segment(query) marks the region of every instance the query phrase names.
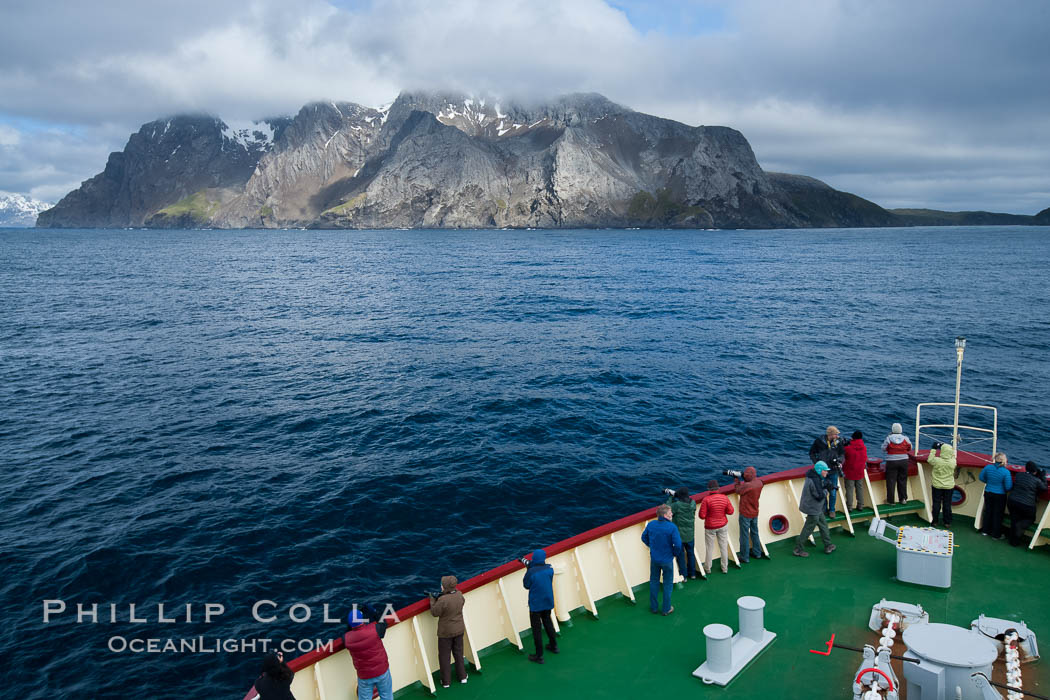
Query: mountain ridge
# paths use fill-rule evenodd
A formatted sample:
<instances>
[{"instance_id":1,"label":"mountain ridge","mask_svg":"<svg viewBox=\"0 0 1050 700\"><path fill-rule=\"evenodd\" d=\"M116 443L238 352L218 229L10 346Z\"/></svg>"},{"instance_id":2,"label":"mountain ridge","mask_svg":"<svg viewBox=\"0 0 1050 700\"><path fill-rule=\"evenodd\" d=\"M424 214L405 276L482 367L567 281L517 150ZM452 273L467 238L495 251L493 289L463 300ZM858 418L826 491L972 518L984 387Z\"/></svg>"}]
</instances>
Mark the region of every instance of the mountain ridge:
<instances>
[{"instance_id":1,"label":"mountain ridge","mask_svg":"<svg viewBox=\"0 0 1050 700\"><path fill-rule=\"evenodd\" d=\"M349 102L316 102L303 106L296 115L235 126L210 116L180 116L148 122L132 135L123 151L111 154L105 169L37 218L40 227L267 228L578 228L582 227L777 228L924 225L914 212L900 215L810 177L763 171L743 133L724 126L691 126L621 106L596 93L576 93L534 103L469 96L460 92L404 92L386 108L376 109Z\"/></svg>"},{"instance_id":2,"label":"mountain ridge","mask_svg":"<svg viewBox=\"0 0 1050 700\"><path fill-rule=\"evenodd\" d=\"M18 228L35 226L36 219L40 213L54 206L53 204L43 202L34 198L15 193L0 191L0 227L13 227Z\"/></svg>"}]
</instances>

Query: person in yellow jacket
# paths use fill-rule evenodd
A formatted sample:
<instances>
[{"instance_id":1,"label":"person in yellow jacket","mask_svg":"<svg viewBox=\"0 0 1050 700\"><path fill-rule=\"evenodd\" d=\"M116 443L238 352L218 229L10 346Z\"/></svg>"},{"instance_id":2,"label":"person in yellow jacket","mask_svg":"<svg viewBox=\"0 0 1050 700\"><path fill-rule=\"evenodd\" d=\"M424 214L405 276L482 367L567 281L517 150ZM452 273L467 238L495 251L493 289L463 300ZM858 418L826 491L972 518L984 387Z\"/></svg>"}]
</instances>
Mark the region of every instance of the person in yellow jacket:
<instances>
[{"instance_id":1,"label":"person in yellow jacket","mask_svg":"<svg viewBox=\"0 0 1050 700\"><path fill-rule=\"evenodd\" d=\"M957 463L954 451L951 445L935 442L926 461L931 468L932 494L932 525L939 526L943 510L943 523L944 527L950 527L952 522L952 497L955 484L954 476Z\"/></svg>"}]
</instances>

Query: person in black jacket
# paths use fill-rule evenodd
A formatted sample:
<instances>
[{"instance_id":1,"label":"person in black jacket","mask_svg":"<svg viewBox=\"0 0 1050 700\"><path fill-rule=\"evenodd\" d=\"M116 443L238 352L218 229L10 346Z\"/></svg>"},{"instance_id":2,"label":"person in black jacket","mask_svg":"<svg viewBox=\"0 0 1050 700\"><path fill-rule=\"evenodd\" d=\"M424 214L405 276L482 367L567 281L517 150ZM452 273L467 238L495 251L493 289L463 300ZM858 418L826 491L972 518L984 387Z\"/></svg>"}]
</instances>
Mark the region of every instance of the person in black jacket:
<instances>
[{"instance_id":1,"label":"person in black jacket","mask_svg":"<svg viewBox=\"0 0 1050 700\"><path fill-rule=\"evenodd\" d=\"M290 688L293 679L294 673L283 660L283 653L279 651L267 652L263 659L262 672L256 680L254 685L260 700L295 700Z\"/></svg>"},{"instance_id":2,"label":"person in black jacket","mask_svg":"<svg viewBox=\"0 0 1050 700\"><path fill-rule=\"evenodd\" d=\"M1035 522L1037 500L1039 496L1047 490L1047 482L1045 474L1034 462L1030 461L1026 463L1026 472L1013 475L1013 487L1008 493L1008 505L1011 522L1011 529L1009 535L1009 541L1012 546L1017 546L1023 542L1025 530Z\"/></svg>"},{"instance_id":3,"label":"person in black jacket","mask_svg":"<svg viewBox=\"0 0 1050 700\"><path fill-rule=\"evenodd\" d=\"M797 539L793 554L799 557L809 557L809 553L804 550L805 543L813 532L814 528L818 528L825 547L825 554L831 554L837 547L831 542L829 531L823 509L826 499L826 490L827 486L826 475L829 468L824 462L818 460L812 469L806 472L799 505L800 512L806 516L805 522Z\"/></svg>"},{"instance_id":4,"label":"person in black jacket","mask_svg":"<svg viewBox=\"0 0 1050 700\"><path fill-rule=\"evenodd\" d=\"M845 447L849 441L841 438L838 428L832 425L827 427L825 435L815 439L809 451L810 460L815 464L822 461L829 467L825 480L827 487L827 497L824 512L829 517L834 517L839 478L842 474L841 468L845 458Z\"/></svg>"}]
</instances>

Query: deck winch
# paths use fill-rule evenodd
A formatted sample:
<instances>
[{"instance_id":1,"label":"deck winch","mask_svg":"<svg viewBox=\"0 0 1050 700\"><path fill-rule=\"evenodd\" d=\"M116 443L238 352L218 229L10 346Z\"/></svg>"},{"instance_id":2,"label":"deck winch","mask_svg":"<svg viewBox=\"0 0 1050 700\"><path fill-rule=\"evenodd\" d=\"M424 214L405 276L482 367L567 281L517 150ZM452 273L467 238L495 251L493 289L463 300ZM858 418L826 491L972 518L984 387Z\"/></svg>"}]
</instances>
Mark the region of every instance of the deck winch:
<instances>
[{"instance_id":1,"label":"deck winch","mask_svg":"<svg viewBox=\"0 0 1050 700\"><path fill-rule=\"evenodd\" d=\"M994 644L985 636L972 630L942 623L914 624L903 631L903 640L908 650L904 657L914 659L915 663L905 662L902 667L904 677L907 682L907 697L911 700L981 700L984 696L971 680L973 673L982 673L991 678L993 664L999 655Z\"/></svg>"},{"instance_id":2,"label":"deck winch","mask_svg":"<svg viewBox=\"0 0 1050 700\"><path fill-rule=\"evenodd\" d=\"M998 700L1002 698L993 685L1007 690L1006 700L1023 700L1021 663L1039 659L1035 634L1025 623L980 615L969 629L941 623L930 623L928 614L918 605L882 599L870 612L868 628L880 635L878 647L868 644L862 649L830 641L828 646L862 652L863 659L854 675L852 700L897 700L903 694L890 660L900 660L909 700ZM991 681L993 666L1002 655L1006 684ZM893 646L899 638L907 646L903 656L893 655Z\"/></svg>"},{"instance_id":3,"label":"deck winch","mask_svg":"<svg viewBox=\"0 0 1050 700\"><path fill-rule=\"evenodd\" d=\"M897 552L897 579L901 581L942 588L949 588L951 584L952 558L954 546L953 535L950 531L927 527L902 526L898 527L891 525L886 521L876 517L872 520L868 533L875 538L895 545ZM888 537L883 533L889 529L896 537Z\"/></svg>"}]
</instances>

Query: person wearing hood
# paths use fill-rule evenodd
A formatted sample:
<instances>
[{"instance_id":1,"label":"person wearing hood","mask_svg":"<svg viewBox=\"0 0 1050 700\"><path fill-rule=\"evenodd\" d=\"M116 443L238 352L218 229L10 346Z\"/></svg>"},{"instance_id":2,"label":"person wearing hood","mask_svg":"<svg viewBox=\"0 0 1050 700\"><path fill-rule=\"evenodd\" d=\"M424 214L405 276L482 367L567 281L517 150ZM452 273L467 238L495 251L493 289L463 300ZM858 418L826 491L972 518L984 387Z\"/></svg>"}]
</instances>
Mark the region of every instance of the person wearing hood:
<instances>
[{"instance_id":1,"label":"person wearing hood","mask_svg":"<svg viewBox=\"0 0 1050 700\"><path fill-rule=\"evenodd\" d=\"M1002 538L1002 521L1007 501L1007 494L1013 486L1011 471L1007 467L1007 456L1002 452L995 454L994 461L983 468L979 475L979 480L985 484L984 505L981 531L983 535L990 536L997 539Z\"/></svg>"},{"instance_id":2,"label":"person wearing hood","mask_svg":"<svg viewBox=\"0 0 1050 700\"><path fill-rule=\"evenodd\" d=\"M798 538L793 554L800 557L809 557L809 553L804 550L804 544L815 528L818 528L824 545L825 554L831 554L837 547L831 543L830 535L824 511L826 500L827 487L825 477L830 468L824 461L819 461L806 474L799 505L800 511L807 517Z\"/></svg>"},{"instance_id":3,"label":"person wearing hood","mask_svg":"<svg viewBox=\"0 0 1050 700\"><path fill-rule=\"evenodd\" d=\"M954 475L957 464L954 451L952 445L934 442L926 461L931 468L932 502L932 525L938 526L942 520L944 527L950 527L952 523L952 497L954 486Z\"/></svg>"},{"instance_id":4,"label":"person wearing hood","mask_svg":"<svg viewBox=\"0 0 1050 700\"><path fill-rule=\"evenodd\" d=\"M270 651L263 657L262 672L255 682L254 687L258 695L259 700L296 700L289 689L295 674L284 661L282 651Z\"/></svg>"},{"instance_id":5,"label":"person wearing hood","mask_svg":"<svg viewBox=\"0 0 1050 700\"><path fill-rule=\"evenodd\" d=\"M442 592L437 596L430 595L430 610L432 615L438 618L437 636L438 640L438 654L443 688L449 688L451 683L451 665L450 660L454 658L457 675L460 683L467 683L467 675L464 663L463 650L463 638L465 631L463 612L465 601L463 594L456 588L458 581L455 576L448 575L441 578Z\"/></svg>"},{"instance_id":6,"label":"person wearing hood","mask_svg":"<svg viewBox=\"0 0 1050 700\"><path fill-rule=\"evenodd\" d=\"M554 607L553 581L554 573L553 567L546 563L546 553L542 548L534 551L523 579L523 587L529 590L528 600L535 653L528 656L529 660L540 664L544 663L543 654L543 632L546 631L548 642L546 649L555 654L559 653L551 613Z\"/></svg>"},{"instance_id":7,"label":"person wearing hood","mask_svg":"<svg viewBox=\"0 0 1050 700\"><path fill-rule=\"evenodd\" d=\"M652 613L662 612L665 616L671 614L674 609L671 603L674 567L673 562L682 550L682 542L678 528L671 522L672 510L670 506L663 504L657 508L657 519L648 523L641 536L642 542L650 548L650 609ZM662 576L663 606L658 609L658 593L661 585Z\"/></svg>"},{"instance_id":8,"label":"person wearing hood","mask_svg":"<svg viewBox=\"0 0 1050 700\"><path fill-rule=\"evenodd\" d=\"M822 460L829 468L824 478L827 483L826 500L824 511L829 518L835 515L836 501L838 490L838 481L842 472L841 467L845 458L845 448L848 442L840 437L840 432L836 426L828 426L824 435L815 439L809 451L810 460L815 463Z\"/></svg>"},{"instance_id":9,"label":"person wearing hood","mask_svg":"<svg viewBox=\"0 0 1050 700\"><path fill-rule=\"evenodd\" d=\"M899 502L903 504L907 502L907 484L909 463L908 454L912 449L912 445L903 434L902 424L894 423L891 427L891 434L887 436L882 444L882 450L885 456L885 475L886 503L890 505L895 504L895 498L899 496Z\"/></svg>"},{"instance_id":10,"label":"person wearing hood","mask_svg":"<svg viewBox=\"0 0 1050 700\"><path fill-rule=\"evenodd\" d=\"M388 658L382 639L385 635L386 625L383 621L373 622L369 619L375 616L374 611L364 605L361 610L355 605L348 617L348 629L343 638L345 648L350 653L357 676L358 700L371 700L376 689L381 700L393 700L392 681Z\"/></svg>"},{"instance_id":11,"label":"person wearing hood","mask_svg":"<svg viewBox=\"0 0 1050 700\"><path fill-rule=\"evenodd\" d=\"M1039 496L1047 491L1047 481L1045 475L1033 461L1026 462L1025 472L1012 475L1013 487L1009 492L1008 505L1011 520L1010 545L1017 546L1023 542L1026 529L1035 522L1037 500Z\"/></svg>"},{"instance_id":12,"label":"person wearing hood","mask_svg":"<svg viewBox=\"0 0 1050 700\"><path fill-rule=\"evenodd\" d=\"M862 432L858 430L853 432L851 441L845 448L845 458L843 468L843 475L845 487L844 497L845 507L849 510L858 510L864 508L864 472L867 460L867 451Z\"/></svg>"},{"instance_id":13,"label":"person wearing hood","mask_svg":"<svg viewBox=\"0 0 1050 700\"><path fill-rule=\"evenodd\" d=\"M697 564L694 545L694 526L696 515L696 504L691 497L686 487L681 487L670 496L665 504L672 508L672 521L678 529L682 545L682 551L677 557L679 572L687 579L697 579Z\"/></svg>"},{"instance_id":14,"label":"person wearing hood","mask_svg":"<svg viewBox=\"0 0 1050 700\"><path fill-rule=\"evenodd\" d=\"M762 558L762 547L759 537L758 517L759 513L759 499L764 483L757 477L757 473L754 467L748 465L743 472L743 482L738 478L733 479L735 491L739 496L739 537L740 541L739 558L742 563L748 563L751 557Z\"/></svg>"}]
</instances>

